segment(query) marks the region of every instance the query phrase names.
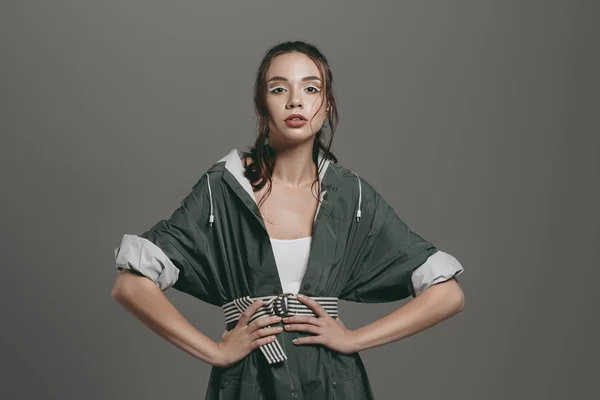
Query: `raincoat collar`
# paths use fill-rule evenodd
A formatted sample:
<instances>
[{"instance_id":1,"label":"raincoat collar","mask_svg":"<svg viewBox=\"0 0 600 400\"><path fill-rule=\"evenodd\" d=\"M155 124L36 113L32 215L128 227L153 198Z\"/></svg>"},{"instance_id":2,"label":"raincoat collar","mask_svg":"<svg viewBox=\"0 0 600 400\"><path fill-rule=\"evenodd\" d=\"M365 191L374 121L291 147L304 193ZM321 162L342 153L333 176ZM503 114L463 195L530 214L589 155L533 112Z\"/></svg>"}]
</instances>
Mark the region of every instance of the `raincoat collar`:
<instances>
[{"instance_id":1,"label":"raincoat collar","mask_svg":"<svg viewBox=\"0 0 600 400\"><path fill-rule=\"evenodd\" d=\"M225 169L232 173L232 174L245 191L255 200L251 184L244 174L245 170L242 161L243 153L237 149L233 149L218 162L225 161ZM322 184L323 179L328 169L330 161L325 158L323 166L319 174L319 183ZM324 157L320 152L318 158L318 163L317 167L319 167L323 161Z\"/></svg>"},{"instance_id":2,"label":"raincoat collar","mask_svg":"<svg viewBox=\"0 0 600 400\"><path fill-rule=\"evenodd\" d=\"M235 190L246 205L259 221L266 231L264 223L259 211L250 181L244 175L245 169L242 163L243 152L237 149L232 149L230 152L214 164L215 166L224 163L223 179ZM334 173L333 167L330 167L331 162L319 151L317 167L321 168L319 172L319 181L321 190L320 199L314 221L316 222L320 210L328 191L327 186L324 182L327 178L328 172ZM359 222L362 214L361 208L362 198L362 186L360 178L355 172L349 171L356 176L359 190L359 195L355 221ZM214 222L214 208L212 192L210 184L210 179L206 179L210 201L210 210L209 223L211 227ZM327 208L326 212L327 214L331 211ZM206 172L207 178L210 171ZM333 187L334 192L337 189Z\"/></svg>"}]
</instances>

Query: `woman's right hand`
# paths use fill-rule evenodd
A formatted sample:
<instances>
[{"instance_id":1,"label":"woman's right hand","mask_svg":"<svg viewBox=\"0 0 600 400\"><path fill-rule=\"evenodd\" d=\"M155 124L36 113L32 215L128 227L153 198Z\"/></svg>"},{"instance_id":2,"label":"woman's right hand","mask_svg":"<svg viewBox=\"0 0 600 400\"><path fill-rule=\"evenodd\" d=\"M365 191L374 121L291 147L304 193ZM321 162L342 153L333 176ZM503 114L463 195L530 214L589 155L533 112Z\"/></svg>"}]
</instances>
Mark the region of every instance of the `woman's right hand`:
<instances>
[{"instance_id":1,"label":"woman's right hand","mask_svg":"<svg viewBox=\"0 0 600 400\"><path fill-rule=\"evenodd\" d=\"M222 367L226 367L233 364L246 356L252 351L258 347L275 340L275 334L283 332L281 327L277 327L263 328L281 321L281 317L277 316L273 316L258 318L248 324L250 317L262 306L263 302L260 298L245 309L235 327L229 331L225 331L220 342L216 344L221 354L220 361L217 366Z\"/></svg>"}]
</instances>

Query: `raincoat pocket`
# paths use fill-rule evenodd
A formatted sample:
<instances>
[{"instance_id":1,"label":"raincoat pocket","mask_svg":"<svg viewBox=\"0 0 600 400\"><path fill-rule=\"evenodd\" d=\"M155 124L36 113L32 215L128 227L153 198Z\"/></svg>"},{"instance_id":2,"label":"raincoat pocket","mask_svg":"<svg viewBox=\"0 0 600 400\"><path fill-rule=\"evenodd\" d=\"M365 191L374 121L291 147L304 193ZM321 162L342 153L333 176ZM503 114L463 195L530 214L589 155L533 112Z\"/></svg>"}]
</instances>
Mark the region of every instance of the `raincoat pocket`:
<instances>
[{"instance_id":1,"label":"raincoat pocket","mask_svg":"<svg viewBox=\"0 0 600 400\"><path fill-rule=\"evenodd\" d=\"M248 400L259 400L258 393L257 384L253 383L247 383L243 384L239 383L232 383L224 384L224 383L220 385L218 396L218 400L237 400L241 399Z\"/></svg>"},{"instance_id":2,"label":"raincoat pocket","mask_svg":"<svg viewBox=\"0 0 600 400\"><path fill-rule=\"evenodd\" d=\"M209 381L210 394L206 398L212 400L239 400L237 399L251 400L260 399L258 384L251 374L249 368L248 359L247 357L227 367L213 367Z\"/></svg>"},{"instance_id":3,"label":"raincoat pocket","mask_svg":"<svg viewBox=\"0 0 600 400\"><path fill-rule=\"evenodd\" d=\"M340 381L335 381L331 383L331 400L368 400L373 399L373 395L371 391L369 383L365 381L366 377L363 373L359 373L351 378Z\"/></svg>"}]
</instances>

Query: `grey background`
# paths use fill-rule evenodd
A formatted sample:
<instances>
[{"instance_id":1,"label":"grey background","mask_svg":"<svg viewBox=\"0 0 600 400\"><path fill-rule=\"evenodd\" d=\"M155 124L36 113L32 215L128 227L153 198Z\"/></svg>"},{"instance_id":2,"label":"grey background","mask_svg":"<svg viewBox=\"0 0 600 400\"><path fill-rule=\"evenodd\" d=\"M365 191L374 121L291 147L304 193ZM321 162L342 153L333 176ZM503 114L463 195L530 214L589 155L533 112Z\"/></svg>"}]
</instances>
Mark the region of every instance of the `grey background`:
<instances>
[{"instance_id":1,"label":"grey background","mask_svg":"<svg viewBox=\"0 0 600 400\"><path fill-rule=\"evenodd\" d=\"M233 148L244 148L256 137L251 87L259 61L267 48L283 40L300 39L316 44L330 58L342 120L333 147L341 163L370 181L413 229L459 259L466 269L460 281L467 298L464 312L416 336L362 353L378 399L560 399L597 397L598 339L597 304L600 181L598 125L598 3L579 1L446 1L362 2L356 1L252 2L57 0L51 2L3 1L0 14L1 80L2 268L1 397L8 399L198 399L204 396L210 367L156 336L109 297L115 275L113 251L124 233L139 233L170 213L206 169ZM195 326L216 340L224 328L221 310L170 289L165 294ZM391 312L403 303L368 305L343 302L340 316L352 329Z\"/></svg>"}]
</instances>

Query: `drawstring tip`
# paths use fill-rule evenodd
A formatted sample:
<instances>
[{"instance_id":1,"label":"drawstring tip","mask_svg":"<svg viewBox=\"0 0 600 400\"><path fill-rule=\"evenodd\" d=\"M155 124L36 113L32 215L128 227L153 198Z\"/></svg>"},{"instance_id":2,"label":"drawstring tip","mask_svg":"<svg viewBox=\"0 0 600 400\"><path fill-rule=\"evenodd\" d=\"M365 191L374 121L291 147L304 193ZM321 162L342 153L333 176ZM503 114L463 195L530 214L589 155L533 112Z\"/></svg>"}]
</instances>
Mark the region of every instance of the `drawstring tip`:
<instances>
[{"instance_id":1,"label":"drawstring tip","mask_svg":"<svg viewBox=\"0 0 600 400\"><path fill-rule=\"evenodd\" d=\"M214 221L214 215L211 214L209 218L209 225L212 226Z\"/></svg>"},{"instance_id":2,"label":"drawstring tip","mask_svg":"<svg viewBox=\"0 0 600 400\"><path fill-rule=\"evenodd\" d=\"M358 223L361 217L361 211L359 208L357 211L356 217L356 219Z\"/></svg>"}]
</instances>

